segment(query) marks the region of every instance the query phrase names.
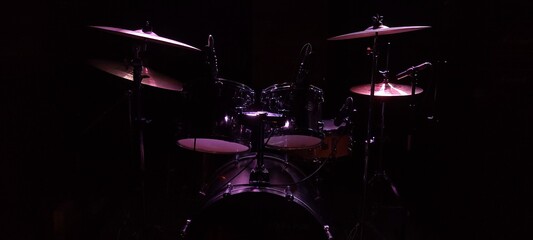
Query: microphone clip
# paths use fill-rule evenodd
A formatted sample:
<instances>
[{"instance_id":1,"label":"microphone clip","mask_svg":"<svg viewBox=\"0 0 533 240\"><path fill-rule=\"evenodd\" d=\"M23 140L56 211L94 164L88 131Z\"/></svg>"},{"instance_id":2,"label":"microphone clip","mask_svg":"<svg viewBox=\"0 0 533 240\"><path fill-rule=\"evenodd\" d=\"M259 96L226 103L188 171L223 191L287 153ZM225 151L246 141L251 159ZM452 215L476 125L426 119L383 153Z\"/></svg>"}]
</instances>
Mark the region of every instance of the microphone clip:
<instances>
[{"instance_id":1,"label":"microphone clip","mask_svg":"<svg viewBox=\"0 0 533 240\"><path fill-rule=\"evenodd\" d=\"M338 127L339 126L343 124L341 123L349 122L349 118L350 118L352 113L355 109L352 97L348 97L343 105L340 109L338 114L334 119L334 125Z\"/></svg>"}]
</instances>

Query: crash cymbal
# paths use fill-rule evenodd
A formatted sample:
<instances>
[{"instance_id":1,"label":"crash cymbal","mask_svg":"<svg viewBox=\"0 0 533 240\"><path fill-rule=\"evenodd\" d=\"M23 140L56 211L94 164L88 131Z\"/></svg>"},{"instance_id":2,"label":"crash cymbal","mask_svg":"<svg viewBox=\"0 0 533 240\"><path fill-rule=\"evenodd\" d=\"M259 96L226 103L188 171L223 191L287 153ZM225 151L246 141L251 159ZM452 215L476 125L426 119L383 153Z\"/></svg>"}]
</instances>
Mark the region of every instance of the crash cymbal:
<instances>
[{"instance_id":1,"label":"crash cymbal","mask_svg":"<svg viewBox=\"0 0 533 240\"><path fill-rule=\"evenodd\" d=\"M202 51L195 47L170 39L162 37L151 31L146 32L141 29L135 30L131 30L112 27L100 26L89 26L89 27L120 35L131 38L148 41L160 44L187 49L191 50Z\"/></svg>"},{"instance_id":2,"label":"crash cymbal","mask_svg":"<svg viewBox=\"0 0 533 240\"><path fill-rule=\"evenodd\" d=\"M180 82L172 78L159 73L148 68L143 66L142 73L141 72L142 79L141 84L147 85L158 88L165 89L173 91L183 91L183 84ZM130 64L100 59L92 59L88 60L89 64L103 71L124 79L128 80L133 81L133 66Z\"/></svg>"},{"instance_id":3,"label":"crash cymbal","mask_svg":"<svg viewBox=\"0 0 533 240\"><path fill-rule=\"evenodd\" d=\"M407 32L415 31L430 28L430 26L410 26L394 27L390 27L383 25L381 25L376 28L372 27L372 26L362 31L355 32L341 35L329 38L326 40L344 40L360 38L371 37L378 35L380 36L383 35L397 34Z\"/></svg>"},{"instance_id":4,"label":"crash cymbal","mask_svg":"<svg viewBox=\"0 0 533 240\"><path fill-rule=\"evenodd\" d=\"M375 84L374 92L374 96L383 97L391 97L404 96L408 96L412 94L412 88L410 85L394 84L386 82L388 83L379 83ZM366 95L371 95L371 84L363 84L365 85L360 85L352 87L350 91L357 94ZM415 94L419 94L423 92L423 88L415 87Z\"/></svg>"}]
</instances>

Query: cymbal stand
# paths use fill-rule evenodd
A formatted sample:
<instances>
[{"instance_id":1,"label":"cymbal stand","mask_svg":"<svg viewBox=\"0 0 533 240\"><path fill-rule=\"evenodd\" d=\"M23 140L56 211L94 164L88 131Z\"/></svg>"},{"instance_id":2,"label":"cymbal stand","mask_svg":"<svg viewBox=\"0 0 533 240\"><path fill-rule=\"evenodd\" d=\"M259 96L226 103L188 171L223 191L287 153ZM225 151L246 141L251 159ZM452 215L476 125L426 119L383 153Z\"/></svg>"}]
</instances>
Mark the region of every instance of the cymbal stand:
<instances>
[{"instance_id":1,"label":"cymbal stand","mask_svg":"<svg viewBox=\"0 0 533 240\"><path fill-rule=\"evenodd\" d=\"M373 47L370 54L372 55L372 63L370 81L370 91L367 122L367 127L366 138L364 142L364 154L363 179L362 198L360 206L359 223L359 229L357 239L362 239L363 235L363 226L366 220L366 205L367 197L368 173L368 169L370 154L370 144L374 144L375 139L372 135L371 126L372 128L372 120L373 104L375 92L375 77L377 70L377 63L378 59L377 50L377 43L378 33L376 32L373 39Z\"/></svg>"},{"instance_id":2,"label":"cymbal stand","mask_svg":"<svg viewBox=\"0 0 533 240\"><path fill-rule=\"evenodd\" d=\"M147 122L143 116L142 105L142 93L141 95L142 85L141 83L143 78L142 74L143 64L141 57L141 55L146 49L146 43L144 43L135 47L134 52L134 56L131 62L133 69L133 83L131 111L130 113L133 120L133 131L135 135L136 152L138 159L140 174L141 207L141 222L142 226L145 226L147 213L146 194L145 189L145 160L144 137L144 127Z\"/></svg>"},{"instance_id":3,"label":"cymbal stand","mask_svg":"<svg viewBox=\"0 0 533 240\"><path fill-rule=\"evenodd\" d=\"M360 204L359 226L356 237L358 239L363 239L364 233L364 229L363 225L367 224L367 212L366 212L368 197L368 186L378 180L384 180L389 183L394 194L397 195L396 189L385 173L382 164L383 156L384 134L384 128L385 120L384 116L385 104L383 101L381 105L380 129L378 158L376 164L376 168L370 179L369 178L370 145L376 142L375 138L372 134L373 108L375 97L376 76L378 75L378 61L379 53L377 44L378 36L378 32L376 32L373 38L373 46L370 52L372 59L370 91L367 122L367 133L365 141L364 150L363 182L361 206ZM383 16L378 15L373 18L373 28L376 29L382 26L382 22ZM389 80L385 77L385 84Z\"/></svg>"},{"instance_id":4,"label":"cymbal stand","mask_svg":"<svg viewBox=\"0 0 533 240\"><path fill-rule=\"evenodd\" d=\"M391 190L395 197L399 197L396 186L395 186L387 175L385 170L383 166L384 155L385 137L385 101L381 101L380 123L379 127L380 127L379 143L378 156L376 164L376 168L372 177L368 182L371 186L375 181L384 180L386 184L388 184ZM388 88L389 86L388 66L390 49L390 43L388 43L387 60L386 58L387 63L385 71L380 71L381 74L383 74L383 81L385 88ZM415 87L413 84L412 93L414 97Z\"/></svg>"}]
</instances>

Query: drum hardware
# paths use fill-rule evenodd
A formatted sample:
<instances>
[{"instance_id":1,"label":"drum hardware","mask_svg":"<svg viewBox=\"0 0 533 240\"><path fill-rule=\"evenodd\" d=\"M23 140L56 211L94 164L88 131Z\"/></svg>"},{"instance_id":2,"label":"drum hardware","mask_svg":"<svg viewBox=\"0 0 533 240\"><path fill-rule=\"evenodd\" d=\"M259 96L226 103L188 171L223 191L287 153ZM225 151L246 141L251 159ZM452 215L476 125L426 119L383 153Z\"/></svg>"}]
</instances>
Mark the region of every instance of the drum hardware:
<instances>
[{"instance_id":1,"label":"drum hardware","mask_svg":"<svg viewBox=\"0 0 533 240\"><path fill-rule=\"evenodd\" d=\"M143 111L142 106L143 100L141 92L143 85L151 86L175 91L179 91L183 90L181 83L165 76L152 71L143 65L142 55L147 51L148 43L156 43L189 50L199 51L201 50L192 46L167 38L161 37L153 32L150 24L148 20L143 28L135 31L113 27L99 26L89 26L89 27L107 32L134 39L140 41L134 46L133 57L127 65L122 65L115 62L111 62L102 60L90 60L89 63L103 71L128 80L132 81L131 91L128 95L130 120L132 122L131 126L135 136L135 145L136 157L139 164L140 175L141 215L142 217L141 222L146 227L147 214L145 178L146 172L144 140L144 127L148 122L143 115Z\"/></svg>"},{"instance_id":2,"label":"drum hardware","mask_svg":"<svg viewBox=\"0 0 533 240\"><path fill-rule=\"evenodd\" d=\"M298 85L300 85L305 88L309 83L308 84L308 79L307 77L309 73L308 61L307 60L312 54L312 45L309 43L305 43L302 47L300 51L301 59L295 82Z\"/></svg>"},{"instance_id":3,"label":"drum hardware","mask_svg":"<svg viewBox=\"0 0 533 240\"><path fill-rule=\"evenodd\" d=\"M294 196L292 191L291 190L290 186L286 186L285 191L285 197L288 201L292 201L294 200Z\"/></svg>"},{"instance_id":4,"label":"drum hardware","mask_svg":"<svg viewBox=\"0 0 533 240\"><path fill-rule=\"evenodd\" d=\"M231 194L231 193L233 189L233 184L232 186L231 182L228 182L226 186L226 190L224 192L223 196L226 197Z\"/></svg>"},{"instance_id":5,"label":"drum hardware","mask_svg":"<svg viewBox=\"0 0 533 240\"><path fill-rule=\"evenodd\" d=\"M415 129L416 103L415 98L416 90L416 86L418 82L418 72L423 70L433 65L429 62L424 62L424 63L411 67L396 75L396 79L398 80L402 79L406 77L411 77L411 101L409 105L410 114L409 117L410 117L409 124L410 124L407 139L407 145L406 147L407 151L411 151L413 143L413 136Z\"/></svg>"},{"instance_id":6,"label":"drum hardware","mask_svg":"<svg viewBox=\"0 0 533 240\"><path fill-rule=\"evenodd\" d=\"M183 226L179 232L179 239L183 239L185 238L188 231L188 229L191 224L192 220L190 219L186 219L186 223Z\"/></svg>"},{"instance_id":7,"label":"drum hardware","mask_svg":"<svg viewBox=\"0 0 533 240\"><path fill-rule=\"evenodd\" d=\"M242 115L244 122L253 127L253 133L255 132L256 148L257 153L256 158L257 161L255 166L250 173L250 184L256 184L260 186L270 183L270 178L268 169L265 167L264 162L265 126L267 121L276 123L284 120L283 115L261 111L259 112L247 112Z\"/></svg>"},{"instance_id":8,"label":"drum hardware","mask_svg":"<svg viewBox=\"0 0 533 240\"><path fill-rule=\"evenodd\" d=\"M352 122L350 120L347 125L342 125L338 128L334 134L337 134L337 136L332 136L331 139L331 143L325 143L323 147L322 146L322 150L331 149L331 151L328 158L331 159L335 159L339 157L348 156L351 151L351 141L352 143L351 131L352 125L351 127ZM345 141L345 145L344 148L340 149L339 144L342 140L343 142L343 137L346 137ZM340 153L339 155L339 150L343 150Z\"/></svg>"},{"instance_id":9,"label":"drum hardware","mask_svg":"<svg viewBox=\"0 0 533 240\"><path fill-rule=\"evenodd\" d=\"M199 152L214 154L233 154L246 152L250 150L251 146L251 135L252 131L240 121L239 114L253 104L255 94L251 88L243 84L230 80L219 78L210 87L207 92L209 98L217 103L212 104L207 111L208 116L204 119L196 119L192 124L187 135L182 137L177 140L177 145L183 148ZM202 124L209 124L207 126Z\"/></svg>"},{"instance_id":10,"label":"drum hardware","mask_svg":"<svg viewBox=\"0 0 533 240\"><path fill-rule=\"evenodd\" d=\"M347 97L344 104L343 105L340 109L339 112L336 117L335 117L333 122L336 127L337 125L337 127L346 122L347 122L347 120L355 110L353 99L352 97Z\"/></svg>"},{"instance_id":11,"label":"drum hardware","mask_svg":"<svg viewBox=\"0 0 533 240\"><path fill-rule=\"evenodd\" d=\"M307 239L334 239L329 225L325 223L320 214L320 210L312 198L312 193L306 184L309 184L303 172L285 159L269 153L264 155L263 166L270 171L270 183L262 184L250 181L250 173L257 168L257 154L250 153L240 157L238 162L232 161L227 163L216 171L213 181L209 185L202 206L192 218L188 218L180 229L180 237L198 240L203 239L220 239L226 237L233 239L249 239L255 236L270 236L274 239L292 239L303 236ZM228 223L228 215L232 216L232 220ZM286 228L291 228L288 232Z\"/></svg>"},{"instance_id":12,"label":"drum hardware","mask_svg":"<svg viewBox=\"0 0 533 240\"><path fill-rule=\"evenodd\" d=\"M259 186L268 184L270 182L270 178L268 169L264 166L262 157L259 153L258 156L257 165L250 173L250 184L258 185Z\"/></svg>"},{"instance_id":13,"label":"drum hardware","mask_svg":"<svg viewBox=\"0 0 533 240\"><path fill-rule=\"evenodd\" d=\"M243 210L232 210L231 215L245 215L252 210L245 209L251 206L257 213L256 205L269 208L270 204L279 204L277 199L270 199L271 197L283 199L283 204L300 206L317 222L311 222L305 219L297 219L291 214L285 211L298 211L293 207L279 206L260 214L277 214L276 212L284 213L285 215L273 219L263 218L254 214L245 218L247 222L233 226L219 227L211 231L230 232L231 228L239 227L243 224L247 226L254 222L251 226L239 231L238 236L244 235L249 240L248 234L279 234L276 229L268 231L272 233L262 233L262 228L273 228L272 223L282 224L281 227L288 227L292 225L309 224L320 228L320 232L315 229L308 229L314 233L308 237L330 240L334 238L328 225L324 223L313 202L309 202L303 197L314 193L305 188L305 184L309 184L308 180L317 174L327 161L322 162L314 172L306 176L286 159L264 152L265 137L264 132L265 126L283 123L287 118L281 114L262 111L252 111L239 114L240 121L253 129L254 149L257 152L237 154L236 161L230 161L216 172L210 185L206 185L204 189L203 207L194 218L187 219L180 234L182 238L202 239L206 238L211 239L207 233L210 229L219 224L225 224L217 219L224 217L224 209L219 209L224 207L216 202L225 202L232 205L235 200L240 203L234 206L229 209L246 208ZM250 197L252 201L240 202L241 197ZM266 202L261 202L266 195L270 200ZM218 213L209 217L210 211L214 211ZM285 225L285 221L296 221ZM309 200L316 201L315 197ZM298 233L302 229L296 229ZM278 235L275 239L280 239ZM304 229L312 226L306 226Z\"/></svg>"},{"instance_id":14,"label":"drum hardware","mask_svg":"<svg viewBox=\"0 0 533 240\"><path fill-rule=\"evenodd\" d=\"M353 115L356 111L352 97L347 97L344 104L340 109L337 115L333 120L333 125L339 128L332 134L337 134L337 137L332 137L331 144L331 153L329 157L333 159L337 157L338 143L342 140L342 136L346 134L343 133L351 133L353 126ZM351 146L351 140L352 142L351 134L348 134L349 138L346 143L347 145L345 150L341 156L346 156L350 150ZM332 124L330 122L324 121L326 127Z\"/></svg>"},{"instance_id":15,"label":"drum hardware","mask_svg":"<svg viewBox=\"0 0 533 240\"><path fill-rule=\"evenodd\" d=\"M214 37L211 35L208 36L207 53L207 62L208 64L211 68L211 74L212 78L216 81L218 78L219 69L218 68L218 62L215 49L214 41Z\"/></svg>"},{"instance_id":16,"label":"drum hardware","mask_svg":"<svg viewBox=\"0 0 533 240\"><path fill-rule=\"evenodd\" d=\"M245 170L250 168L254 161L248 161L246 164L241 161L242 158L247 158L252 156L256 156L254 152L251 156L249 153L244 155L235 154L235 160L230 163L234 164L237 169L242 169L230 177L224 176L225 183L219 186L221 187L214 190L209 188L209 183L218 180L216 179L212 179L209 181L205 181L201 188L199 192L200 196L204 199L208 196L208 190L216 192L223 191L221 190L225 188L223 196L231 195L234 186L232 183L234 179L242 174ZM251 184L243 184L236 187L244 186L248 186Z\"/></svg>"},{"instance_id":17,"label":"drum hardware","mask_svg":"<svg viewBox=\"0 0 533 240\"><path fill-rule=\"evenodd\" d=\"M372 118L374 101L376 97L388 97L413 96L422 92L422 89L417 87L412 82L411 86L389 83L388 72L381 72L377 70L379 52L377 42L379 36L384 35L395 34L414 31L429 28L429 26L418 26L390 27L383 25L383 16L377 15L372 18L372 25L365 30L341 35L329 38L327 40L347 40L351 39L373 37L373 46L368 49L368 53L371 57L371 65L370 84L355 86L350 89L351 92L362 95L369 96L369 101L366 137L364 141L364 155L362 199L359 211L359 222L356 226L357 230L356 238L361 239L364 237L362 225L367 222L366 210L368 186L379 179L384 180L389 183L393 193L397 195L396 189L385 173L382 168L384 136L384 114L385 106L383 101L381 106L380 135L378 140L379 144L379 149L377 161L377 167L372 177L369 180L370 145L375 143L375 138L372 133L372 126L373 120ZM384 74L383 82L375 83L379 73ZM398 74L398 78L403 76L403 74ZM421 64L419 69L424 68ZM388 64L388 56L387 58L387 66Z\"/></svg>"},{"instance_id":18,"label":"drum hardware","mask_svg":"<svg viewBox=\"0 0 533 240\"><path fill-rule=\"evenodd\" d=\"M203 103L206 99L213 103L208 106L206 119L196 119L192 122L193 126L187 136L183 136L176 141L177 145L186 149L199 152L213 154L235 154L249 151L251 147L251 138L252 130L240 122L239 115L254 104L255 100L255 93L253 89L241 83L227 79L218 76L218 62L215 51L213 35L209 35L206 50L206 62L210 72L210 76L206 88L197 89L199 93L205 94L196 96L198 101ZM202 125L200 124L209 124L209 126ZM203 122L207 119L209 123Z\"/></svg>"},{"instance_id":19,"label":"drum hardware","mask_svg":"<svg viewBox=\"0 0 533 240\"><path fill-rule=\"evenodd\" d=\"M322 120L323 124L322 130L324 137L321 143L317 147L306 149L288 151L289 156L294 156L296 160L313 161L311 162L320 164L325 159L335 159L342 157L349 156L351 153L353 145L353 135L352 137L353 123L352 116L356 111L355 109L346 111L346 115L341 114L337 116L343 115L341 122L338 127L334 123L336 119L326 119Z\"/></svg>"},{"instance_id":20,"label":"drum hardware","mask_svg":"<svg viewBox=\"0 0 533 240\"><path fill-rule=\"evenodd\" d=\"M283 127L271 126L267 132L269 136L265 144L267 148L278 150L292 150L312 148L319 145L324 135L320 132L321 124L322 105L324 101L324 95L322 89L309 84L308 74L309 72L309 62L312 55L312 46L309 42L302 46L299 55L300 61L295 80L296 81L274 84L262 90L260 98L260 106L265 111L282 114L288 117Z\"/></svg>"},{"instance_id":21,"label":"drum hardware","mask_svg":"<svg viewBox=\"0 0 533 240\"><path fill-rule=\"evenodd\" d=\"M382 82L376 85L374 91L374 96L381 97L390 97L411 96L422 93L423 89L416 86L416 81L409 85L397 84L390 83L390 80L400 80L406 77L416 75L420 71L425 69L430 66L431 66L431 62L425 62L423 63L409 68L404 71L399 73L393 78L390 77L388 71L380 71ZM371 88L370 84L365 84L361 85L355 86L350 89L353 93L364 95L370 95Z\"/></svg>"},{"instance_id":22,"label":"drum hardware","mask_svg":"<svg viewBox=\"0 0 533 240\"><path fill-rule=\"evenodd\" d=\"M265 111L282 114L287 117L284 125L280 127L272 125L267 133L269 136L266 143L266 147L278 150L297 150L318 147L324 136L321 131L322 123L322 105L324 101L324 94L322 89L312 85L308 85L306 89L295 83L286 82L272 85L262 90L260 101L262 107Z\"/></svg>"}]
</instances>

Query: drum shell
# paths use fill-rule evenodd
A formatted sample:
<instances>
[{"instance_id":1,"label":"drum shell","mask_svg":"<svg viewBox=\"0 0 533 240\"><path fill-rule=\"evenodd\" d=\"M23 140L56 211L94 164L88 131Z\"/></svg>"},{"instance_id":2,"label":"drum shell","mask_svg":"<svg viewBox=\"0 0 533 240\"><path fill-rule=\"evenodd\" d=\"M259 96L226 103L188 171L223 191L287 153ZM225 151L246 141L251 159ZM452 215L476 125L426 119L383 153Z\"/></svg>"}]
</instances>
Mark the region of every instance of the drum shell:
<instances>
[{"instance_id":1,"label":"drum shell","mask_svg":"<svg viewBox=\"0 0 533 240\"><path fill-rule=\"evenodd\" d=\"M248 151L251 147L252 130L240 121L239 115L253 105L255 101L255 91L242 83L220 78L205 90L197 101L192 103L191 109L197 107L200 109L194 109L188 112L191 116L187 129L183 129L185 133L179 136L177 141L178 145L184 148L196 151L219 154L217 153L232 154ZM198 114L199 111L207 111Z\"/></svg>"},{"instance_id":2,"label":"drum shell","mask_svg":"<svg viewBox=\"0 0 533 240\"><path fill-rule=\"evenodd\" d=\"M351 129L347 127L343 124L340 126L335 126L333 123L334 119L323 119L324 126L322 130L324 134L324 138L320 145L314 148L290 151L289 155L295 159L308 161L309 160L317 160L329 158L338 158L348 156L350 156L352 152L352 136Z\"/></svg>"},{"instance_id":3,"label":"drum shell","mask_svg":"<svg viewBox=\"0 0 533 240\"><path fill-rule=\"evenodd\" d=\"M300 87L293 83L282 83L272 85L262 90L260 101L262 109L265 111L284 114L288 119L284 127L273 126L266 129L266 135L272 138L280 137L278 142L267 138L266 146L276 149L287 149L287 150L312 148L318 145L323 137L322 128L322 107L324 100L324 95L322 89L312 85L305 87Z\"/></svg>"}]
</instances>

